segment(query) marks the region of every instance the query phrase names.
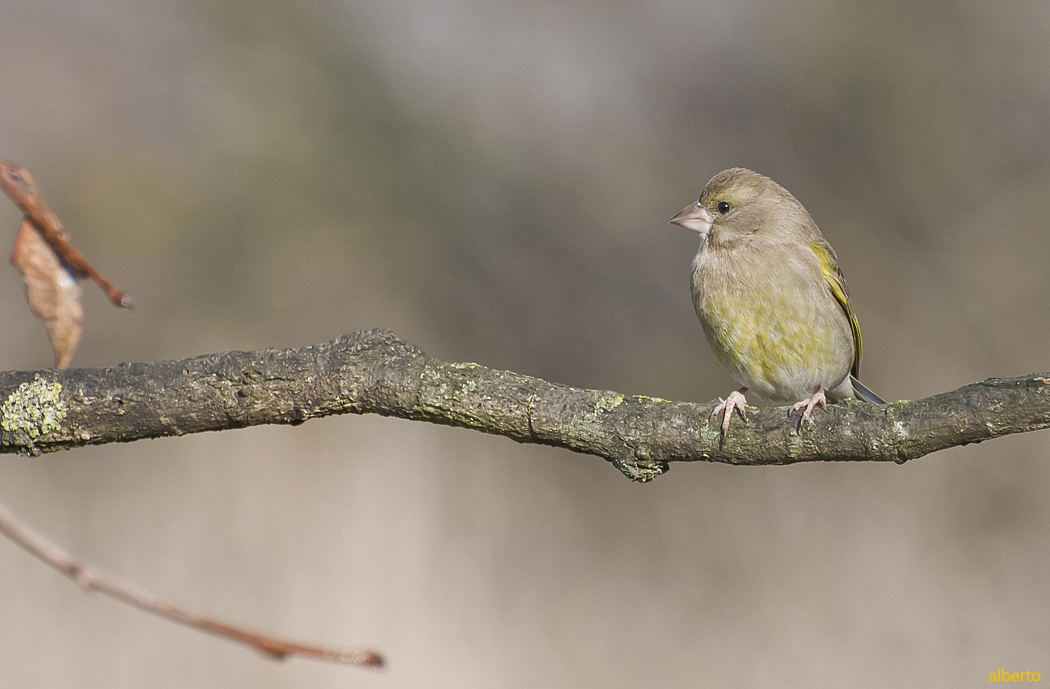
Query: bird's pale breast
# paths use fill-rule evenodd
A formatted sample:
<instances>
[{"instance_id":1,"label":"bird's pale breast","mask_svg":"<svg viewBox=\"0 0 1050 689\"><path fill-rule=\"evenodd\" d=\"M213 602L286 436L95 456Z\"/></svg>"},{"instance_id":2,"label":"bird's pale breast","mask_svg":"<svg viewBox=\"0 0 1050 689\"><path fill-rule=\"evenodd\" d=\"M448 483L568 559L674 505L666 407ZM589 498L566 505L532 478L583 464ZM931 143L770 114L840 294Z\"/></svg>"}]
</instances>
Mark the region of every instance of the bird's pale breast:
<instances>
[{"instance_id":1,"label":"bird's pale breast","mask_svg":"<svg viewBox=\"0 0 1050 689\"><path fill-rule=\"evenodd\" d=\"M746 247L738 249L701 250L693 261L693 301L714 355L740 383L771 402L792 402L813 395L820 386L832 392L828 397L852 397L845 384L853 360L854 346L848 320L827 286L815 257L807 247L785 244L772 251L768 245L758 252Z\"/></svg>"}]
</instances>

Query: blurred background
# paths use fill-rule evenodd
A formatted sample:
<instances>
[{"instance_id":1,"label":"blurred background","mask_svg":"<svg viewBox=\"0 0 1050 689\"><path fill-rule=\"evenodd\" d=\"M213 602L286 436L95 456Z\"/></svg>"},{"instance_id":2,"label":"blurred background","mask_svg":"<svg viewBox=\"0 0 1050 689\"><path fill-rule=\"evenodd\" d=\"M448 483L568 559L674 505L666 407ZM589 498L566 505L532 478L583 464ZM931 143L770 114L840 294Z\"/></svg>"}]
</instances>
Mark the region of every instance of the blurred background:
<instances>
[{"instance_id":1,"label":"blurred background","mask_svg":"<svg viewBox=\"0 0 1050 689\"><path fill-rule=\"evenodd\" d=\"M363 328L386 327L436 357L503 368L571 385L704 403L736 387L709 352L689 299L688 270L698 237L666 223L721 168L746 165L774 178L803 201L839 254L865 334L864 382L889 400L920 398L982 379L1048 370L1050 280L1050 5L1041 0L840 2L577 0L161 0L0 0L0 157L29 167L80 249L139 304L135 314L113 309L94 285L85 283L85 331L73 365L93 367L243 349L304 346ZM906 465L838 464L756 468L680 464L650 485L633 485L599 459L465 431L384 418L339 417L290 428L263 428L80 450L37 458L0 456L0 500L86 561L201 611L275 635L379 649L391 664L380 674L298 659L278 664L232 643L173 625L77 587L5 540L0 545L0 676L9 687L909 687L982 685L996 668L1050 674L1050 433L1036 433L938 453ZM29 313L18 273L0 270L0 367L37 370L53 364L44 329ZM19 214L6 199L0 201L0 242L13 243Z\"/></svg>"}]
</instances>

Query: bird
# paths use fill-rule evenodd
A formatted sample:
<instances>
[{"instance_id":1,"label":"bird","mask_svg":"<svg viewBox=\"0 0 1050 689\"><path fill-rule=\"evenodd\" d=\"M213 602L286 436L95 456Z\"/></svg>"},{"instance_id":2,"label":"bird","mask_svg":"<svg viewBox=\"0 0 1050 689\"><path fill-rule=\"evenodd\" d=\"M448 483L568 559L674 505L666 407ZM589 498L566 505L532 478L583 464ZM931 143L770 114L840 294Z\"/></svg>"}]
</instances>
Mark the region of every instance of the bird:
<instances>
[{"instance_id":1,"label":"bird","mask_svg":"<svg viewBox=\"0 0 1050 689\"><path fill-rule=\"evenodd\" d=\"M736 167L719 172L706 184L698 200L675 215L669 222L701 234L701 245L692 262L691 289L694 307L708 342L716 358L742 387L728 395L712 412L711 419L722 413L721 434L725 439L734 410L746 420L746 393L751 391L769 403L793 403L789 412L803 410L797 429L810 419L815 407L854 398L877 404L886 403L859 381L862 353L861 331L836 254L807 210L791 193L770 178L748 169Z\"/></svg>"}]
</instances>

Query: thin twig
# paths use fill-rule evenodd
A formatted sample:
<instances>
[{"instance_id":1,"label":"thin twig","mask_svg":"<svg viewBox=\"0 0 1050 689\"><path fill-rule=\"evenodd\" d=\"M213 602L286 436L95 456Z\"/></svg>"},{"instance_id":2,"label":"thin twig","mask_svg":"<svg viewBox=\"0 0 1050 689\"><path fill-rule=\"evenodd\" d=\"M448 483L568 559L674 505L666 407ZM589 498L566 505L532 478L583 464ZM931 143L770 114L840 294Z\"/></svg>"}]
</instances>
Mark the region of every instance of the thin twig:
<instances>
[{"instance_id":1,"label":"thin twig","mask_svg":"<svg viewBox=\"0 0 1050 689\"><path fill-rule=\"evenodd\" d=\"M158 597L136 585L113 577L97 569L85 567L66 551L27 525L5 506L0 503L0 532L32 554L71 579L86 590L102 592L151 613L159 615L173 621L250 645L274 659L283 659L290 656L299 655L351 665L367 666L373 669L381 669L385 662L378 653L365 649L352 649L304 644L283 640L253 632L188 611L176 604Z\"/></svg>"}]
</instances>

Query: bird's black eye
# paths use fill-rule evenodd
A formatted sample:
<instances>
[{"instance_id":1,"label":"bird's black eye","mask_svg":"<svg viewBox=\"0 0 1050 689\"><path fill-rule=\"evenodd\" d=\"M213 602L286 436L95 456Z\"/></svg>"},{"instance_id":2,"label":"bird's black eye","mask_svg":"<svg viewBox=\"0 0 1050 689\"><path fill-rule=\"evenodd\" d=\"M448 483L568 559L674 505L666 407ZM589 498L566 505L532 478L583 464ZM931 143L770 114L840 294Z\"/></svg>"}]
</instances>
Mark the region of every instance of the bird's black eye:
<instances>
[{"instance_id":1,"label":"bird's black eye","mask_svg":"<svg viewBox=\"0 0 1050 689\"><path fill-rule=\"evenodd\" d=\"M732 209L732 205L729 202L723 201L717 203L717 208L718 212L723 215L727 213Z\"/></svg>"}]
</instances>

